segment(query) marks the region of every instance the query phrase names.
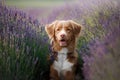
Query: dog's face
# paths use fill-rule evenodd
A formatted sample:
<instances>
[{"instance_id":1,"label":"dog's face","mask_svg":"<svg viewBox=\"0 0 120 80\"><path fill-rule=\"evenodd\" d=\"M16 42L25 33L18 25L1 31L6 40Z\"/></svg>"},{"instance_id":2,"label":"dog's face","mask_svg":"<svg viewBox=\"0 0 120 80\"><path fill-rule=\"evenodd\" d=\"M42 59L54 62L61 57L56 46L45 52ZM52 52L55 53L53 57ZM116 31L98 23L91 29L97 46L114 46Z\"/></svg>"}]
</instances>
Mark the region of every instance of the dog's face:
<instances>
[{"instance_id":1,"label":"dog's face","mask_svg":"<svg viewBox=\"0 0 120 80\"><path fill-rule=\"evenodd\" d=\"M45 29L49 37L52 41L55 41L62 47L68 46L70 42L75 41L76 37L78 37L79 33L80 33L81 27L80 25L71 20L67 20L69 21L55 21L52 23L46 26Z\"/></svg>"}]
</instances>

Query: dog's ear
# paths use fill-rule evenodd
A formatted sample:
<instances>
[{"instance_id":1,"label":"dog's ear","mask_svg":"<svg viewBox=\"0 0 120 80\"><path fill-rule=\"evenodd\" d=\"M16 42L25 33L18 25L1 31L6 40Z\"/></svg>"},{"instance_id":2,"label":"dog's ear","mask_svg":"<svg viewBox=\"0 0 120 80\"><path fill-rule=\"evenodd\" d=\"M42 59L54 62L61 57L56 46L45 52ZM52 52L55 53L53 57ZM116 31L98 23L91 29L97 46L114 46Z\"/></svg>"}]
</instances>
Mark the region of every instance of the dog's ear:
<instances>
[{"instance_id":1,"label":"dog's ear","mask_svg":"<svg viewBox=\"0 0 120 80\"><path fill-rule=\"evenodd\" d=\"M55 30L54 32L55 26L55 25L57 21L52 22L51 24L47 24L45 27L45 31L46 31L50 39L52 39L54 36Z\"/></svg>"},{"instance_id":2,"label":"dog's ear","mask_svg":"<svg viewBox=\"0 0 120 80\"><path fill-rule=\"evenodd\" d=\"M69 20L69 21L72 26L74 35L77 37L79 37L80 32L82 27L81 25L71 20Z\"/></svg>"}]
</instances>

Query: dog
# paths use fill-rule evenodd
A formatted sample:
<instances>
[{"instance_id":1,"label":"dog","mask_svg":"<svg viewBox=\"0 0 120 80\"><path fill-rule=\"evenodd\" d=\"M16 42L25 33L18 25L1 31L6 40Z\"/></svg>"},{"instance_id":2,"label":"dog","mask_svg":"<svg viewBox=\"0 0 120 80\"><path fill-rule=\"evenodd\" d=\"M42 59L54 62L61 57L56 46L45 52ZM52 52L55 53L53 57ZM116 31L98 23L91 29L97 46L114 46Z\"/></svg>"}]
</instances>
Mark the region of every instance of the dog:
<instances>
[{"instance_id":1,"label":"dog","mask_svg":"<svg viewBox=\"0 0 120 80\"><path fill-rule=\"evenodd\" d=\"M76 45L77 39L79 36L82 26L79 24L71 20L57 20L53 22L52 23L45 26L45 30L48 36L51 41L52 49L52 55L51 57L53 61L52 62L50 66L50 80L75 80L75 74L78 61L78 54L75 48L76 48Z\"/></svg>"}]
</instances>

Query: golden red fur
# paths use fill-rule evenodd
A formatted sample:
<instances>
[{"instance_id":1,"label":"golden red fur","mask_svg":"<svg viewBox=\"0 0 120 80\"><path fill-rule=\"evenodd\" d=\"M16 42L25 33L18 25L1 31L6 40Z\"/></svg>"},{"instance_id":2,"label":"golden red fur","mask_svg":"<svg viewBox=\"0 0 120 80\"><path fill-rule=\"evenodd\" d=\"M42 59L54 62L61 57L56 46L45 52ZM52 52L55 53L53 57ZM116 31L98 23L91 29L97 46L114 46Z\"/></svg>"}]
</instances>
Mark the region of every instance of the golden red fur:
<instances>
[{"instance_id":1,"label":"golden red fur","mask_svg":"<svg viewBox=\"0 0 120 80\"><path fill-rule=\"evenodd\" d=\"M78 55L75 49L76 45L76 41L79 36L81 29L81 25L80 25L75 22L71 20L66 20L68 21L54 21L53 23L46 25L45 29L50 39L53 44L53 46L52 46L55 52L59 53L58 54L57 58L50 67L50 77L54 80L62 80L60 79L67 80L74 80L75 78L75 72L78 59Z\"/></svg>"}]
</instances>

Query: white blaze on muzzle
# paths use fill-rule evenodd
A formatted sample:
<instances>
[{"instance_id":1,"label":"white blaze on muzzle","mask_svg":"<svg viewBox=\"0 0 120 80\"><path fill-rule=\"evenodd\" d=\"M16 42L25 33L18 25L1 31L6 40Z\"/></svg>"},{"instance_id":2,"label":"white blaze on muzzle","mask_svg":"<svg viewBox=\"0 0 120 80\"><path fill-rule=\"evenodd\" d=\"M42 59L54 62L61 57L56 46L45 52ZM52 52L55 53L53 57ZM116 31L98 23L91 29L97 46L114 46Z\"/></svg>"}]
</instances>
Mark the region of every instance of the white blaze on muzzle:
<instances>
[{"instance_id":1,"label":"white blaze on muzzle","mask_svg":"<svg viewBox=\"0 0 120 80\"><path fill-rule=\"evenodd\" d=\"M67 36L67 34L64 28L61 28L63 29L59 32L59 36L63 35Z\"/></svg>"},{"instance_id":2,"label":"white blaze on muzzle","mask_svg":"<svg viewBox=\"0 0 120 80\"><path fill-rule=\"evenodd\" d=\"M64 28L64 26L59 33L59 35L58 33L59 37L60 43L59 41L60 46L66 46L67 45L66 38L67 34Z\"/></svg>"}]
</instances>

